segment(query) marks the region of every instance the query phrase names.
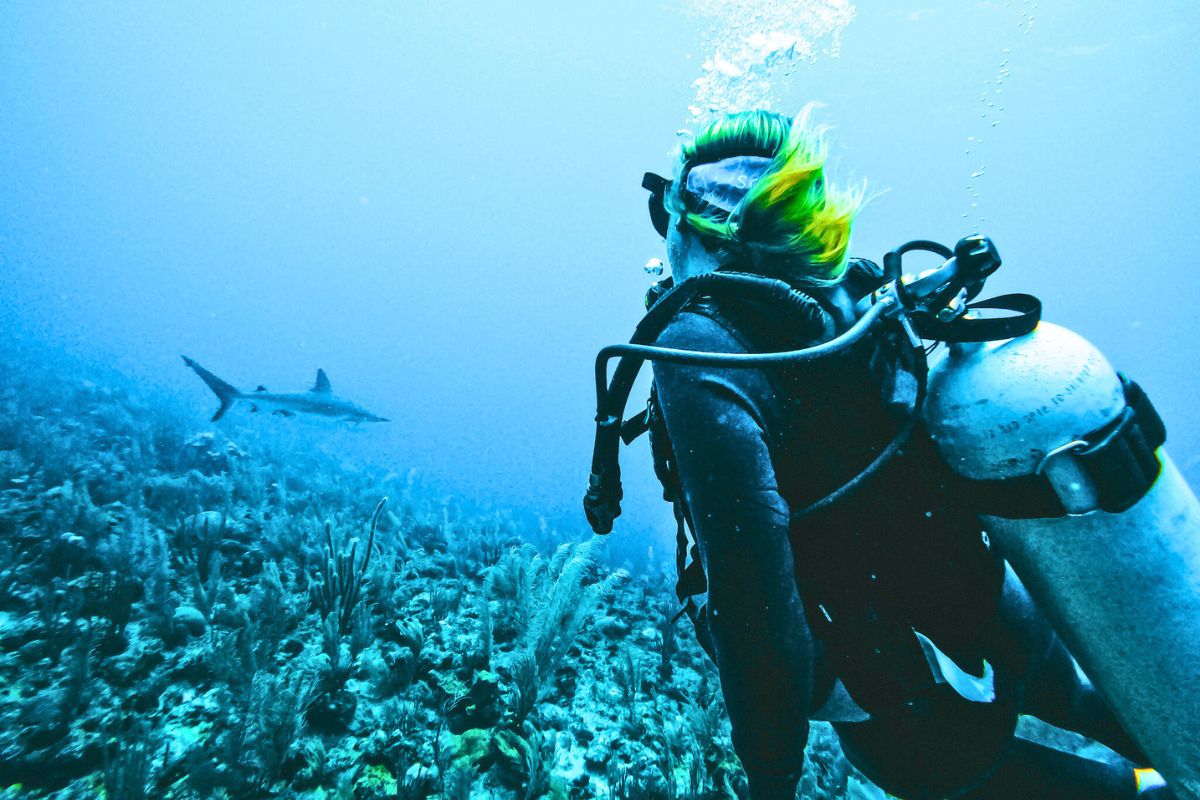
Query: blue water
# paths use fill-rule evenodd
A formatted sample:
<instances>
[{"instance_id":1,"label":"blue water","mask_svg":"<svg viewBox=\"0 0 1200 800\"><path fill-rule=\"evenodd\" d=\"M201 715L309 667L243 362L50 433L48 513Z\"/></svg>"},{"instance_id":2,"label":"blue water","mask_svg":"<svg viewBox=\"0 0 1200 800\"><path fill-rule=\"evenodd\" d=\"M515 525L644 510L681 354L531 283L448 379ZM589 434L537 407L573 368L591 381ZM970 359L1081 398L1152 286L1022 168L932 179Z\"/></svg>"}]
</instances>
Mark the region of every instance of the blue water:
<instances>
[{"instance_id":1,"label":"blue water","mask_svg":"<svg viewBox=\"0 0 1200 800\"><path fill-rule=\"evenodd\" d=\"M232 413L221 429L267 428L300 448L413 476L432 495L483 509L506 509L567 533L586 529L578 508L590 458L594 405L592 359L600 346L627 338L642 312L646 259L666 256L646 217L642 171L668 171L677 130L694 125L695 88L723 21L691 12L691 3L375 2L358 3L210 4L6 2L0 5L0 357L32 373L89 370L128 382L190 430L205 431L216 400L179 358L185 353L240 388L300 392L324 367L336 392L393 421L360 428ZM995 240L1006 263L988 291L1030 291L1044 299L1046 317L1081 332L1147 389L1168 425L1170 452L1194 485L1200 480L1196 359L1200 181L1194 141L1200 118L1200 15L1190 0L1157 3L1153 10L1098 0L903 4L862 0L844 29L773 77L776 107L791 111L821 100L837 176L867 181L877 195L858 220L852 251L873 259L911 237L948 241L980 229ZM630 553L669 552L673 529L642 442L624 457L626 511L616 530Z\"/></svg>"},{"instance_id":2,"label":"blue water","mask_svg":"<svg viewBox=\"0 0 1200 800\"><path fill-rule=\"evenodd\" d=\"M592 409L590 363L597 346L626 337L641 311L642 264L663 249L646 222L640 172L667 169L675 130L685 126L710 21L676 4L615 3L584 8L525 2L504 9L473 3L301 3L284 11L267 5L213 4L183 8L133 2L114 7L27 2L0 7L0 336L70 357L109 364L202 415L211 399L177 357L184 352L240 387L298 391L324 366L337 389L396 421L354 442L457 493L570 518L585 476ZM1190 405L1200 386L1192 365L1196 328L1188 300L1200 294L1200 274L1190 263L1200 241L1193 218L1200 172L1192 147L1200 73L1199 22L1193 4L1035 3L1011 2L924 5L864 2L843 32L839 57L800 63L782 88L784 109L822 100L839 172L885 190L859 220L853 252L874 257L909 237L952 240L979 227L995 239L1007 263L993 285L1039 293L1051 318L1078 329L1148 388L1170 424L1172 450L1191 478L1200 477L1200 429ZM665 518L643 465L631 478L628 529L646 534ZM1007 64L998 111L980 97L995 86Z\"/></svg>"}]
</instances>

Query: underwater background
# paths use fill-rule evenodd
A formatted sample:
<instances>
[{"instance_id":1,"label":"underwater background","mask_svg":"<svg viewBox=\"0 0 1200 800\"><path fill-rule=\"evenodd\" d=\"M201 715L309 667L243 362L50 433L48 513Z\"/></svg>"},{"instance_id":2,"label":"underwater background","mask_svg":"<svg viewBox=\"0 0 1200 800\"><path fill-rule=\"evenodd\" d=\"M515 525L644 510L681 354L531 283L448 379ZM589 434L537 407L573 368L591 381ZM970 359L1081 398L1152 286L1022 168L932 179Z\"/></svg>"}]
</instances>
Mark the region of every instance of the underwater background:
<instances>
[{"instance_id":1,"label":"underwater background","mask_svg":"<svg viewBox=\"0 0 1200 800\"><path fill-rule=\"evenodd\" d=\"M875 195L856 225L853 254L872 258L913 237L952 242L976 229L993 237L1006 263L987 291L1030 291L1043 299L1046 318L1078 330L1147 389L1167 423L1170 451L1193 486L1200 477L1195 266L1200 12L1184 0L1142 8L1108 1L870 2L471 3L445 2L110 4L0 2L0 607L0 790L13 797L703 798L745 796L714 674L684 623L673 626L673 525L642 441L624 455L625 512L608 539L592 538L579 510L593 439L595 351L628 337L642 313L646 259L666 256L647 219L641 172L669 170L673 144L715 112L764 105L791 112L821 100L838 178L867 181ZM336 393L391 421L361 424L233 411L214 424L215 397L179 359L184 353L244 391L303 392L323 367ZM814 725L802 797L885 797L844 762L826 726ZM1027 726L1032 734L1102 755L1099 745Z\"/></svg>"}]
</instances>

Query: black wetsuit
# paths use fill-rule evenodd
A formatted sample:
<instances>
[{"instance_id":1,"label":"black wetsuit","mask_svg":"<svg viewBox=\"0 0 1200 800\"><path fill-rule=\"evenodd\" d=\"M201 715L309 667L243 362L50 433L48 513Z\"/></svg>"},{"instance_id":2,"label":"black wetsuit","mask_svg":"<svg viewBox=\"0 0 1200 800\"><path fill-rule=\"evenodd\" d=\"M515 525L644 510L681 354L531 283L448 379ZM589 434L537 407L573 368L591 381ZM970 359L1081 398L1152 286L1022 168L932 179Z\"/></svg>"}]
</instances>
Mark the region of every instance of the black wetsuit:
<instances>
[{"instance_id":1,"label":"black wetsuit","mask_svg":"<svg viewBox=\"0 0 1200 800\"><path fill-rule=\"evenodd\" d=\"M802 368L733 369L655 364L655 385L687 511L695 530L708 580L709 623L736 750L750 778L753 800L794 797L803 762L810 720L828 701L837 678L870 719L828 711L851 763L883 788L907 800L951 796L978 798L1135 798L1134 765L1109 766L1062 753L1013 736L1018 712L1088 735L1144 765L1141 754L1091 686L1077 674L1073 661L1000 556L992 551L974 516L954 502L954 481L921 431L880 477L832 509L794 521L790 515L835 489L869 462L900 426L880 401L880 382L864 357ZM675 317L658 339L661 346L712 352L760 352L805 346L827 338L851 324L844 291L815 293L826 317L823 331L796 330L765 307L700 299ZM995 701L971 703L945 683L934 685L912 630L923 633L968 673L981 674L985 659L995 673Z\"/></svg>"}]
</instances>

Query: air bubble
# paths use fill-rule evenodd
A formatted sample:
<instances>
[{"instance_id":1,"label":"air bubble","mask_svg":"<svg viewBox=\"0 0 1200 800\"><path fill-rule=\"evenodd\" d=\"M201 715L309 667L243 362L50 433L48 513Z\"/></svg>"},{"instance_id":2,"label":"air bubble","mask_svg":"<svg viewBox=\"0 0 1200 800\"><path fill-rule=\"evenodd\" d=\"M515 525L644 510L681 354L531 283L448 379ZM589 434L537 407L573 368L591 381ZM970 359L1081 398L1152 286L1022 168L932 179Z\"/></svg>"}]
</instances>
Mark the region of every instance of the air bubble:
<instances>
[{"instance_id":1,"label":"air bubble","mask_svg":"<svg viewBox=\"0 0 1200 800\"><path fill-rule=\"evenodd\" d=\"M685 5L705 20L702 34L703 54L708 66L693 85L693 121L706 121L709 117L737 109L751 107L770 108L780 106L791 79L795 78L805 63L815 61L821 54L836 57L840 43L840 35L856 14L849 0L821 0L817 2L783 3L760 0L730 3L725 0L686 0Z\"/></svg>"}]
</instances>

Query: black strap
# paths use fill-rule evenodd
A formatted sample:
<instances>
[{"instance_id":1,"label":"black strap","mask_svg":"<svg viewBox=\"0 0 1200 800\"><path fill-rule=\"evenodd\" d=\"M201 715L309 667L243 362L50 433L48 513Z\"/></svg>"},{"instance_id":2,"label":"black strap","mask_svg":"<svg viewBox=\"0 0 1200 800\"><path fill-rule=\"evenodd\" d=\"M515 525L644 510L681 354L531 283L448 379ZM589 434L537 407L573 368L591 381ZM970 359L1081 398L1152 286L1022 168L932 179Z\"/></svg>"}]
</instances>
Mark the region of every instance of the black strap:
<instances>
[{"instance_id":1,"label":"black strap","mask_svg":"<svg viewBox=\"0 0 1200 800\"><path fill-rule=\"evenodd\" d=\"M650 417L649 410L646 409L624 421L621 426L620 435L624 444L628 445L645 433L649 431L650 423Z\"/></svg>"},{"instance_id":2,"label":"black strap","mask_svg":"<svg viewBox=\"0 0 1200 800\"><path fill-rule=\"evenodd\" d=\"M973 311L978 309L1012 311L1014 315L997 317L979 317L965 316L945 323L929 317L915 316L915 328L922 338L950 343L997 341L1019 337L1034 330L1041 319L1042 305L1040 300L1029 294L1006 294L968 305L968 310Z\"/></svg>"},{"instance_id":3,"label":"black strap","mask_svg":"<svg viewBox=\"0 0 1200 800\"><path fill-rule=\"evenodd\" d=\"M1156 451L1166 442L1166 428L1160 416L1141 387L1123 374L1118 373L1125 391L1127 407L1110 431L1096 444L1077 455L1088 473L1100 490L1101 497L1105 500L1104 511L1120 512L1134 505L1156 481L1161 471L1162 465Z\"/></svg>"},{"instance_id":4,"label":"black strap","mask_svg":"<svg viewBox=\"0 0 1200 800\"><path fill-rule=\"evenodd\" d=\"M678 577L675 590L678 600L682 602L689 598L702 594L707 591L707 579L701 563L698 545L693 536L689 537L691 526L686 509L682 501L677 501L674 506L677 525L676 560Z\"/></svg>"},{"instance_id":5,"label":"black strap","mask_svg":"<svg viewBox=\"0 0 1200 800\"><path fill-rule=\"evenodd\" d=\"M697 642L713 663L718 663L710 625L707 604L699 605L690 596L678 614L673 618L673 622L677 621L680 617L686 615L692 622Z\"/></svg>"},{"instance_id":6,"label":"black strap","mask_svg":"<svg viewBox=\"0 0 1200 800\"><path fill-rule=\"evenodd\" d=\"M1166 431L1160 416L1141 387L1118 372L1127 405L1115 419L1084 436L1078 450L1065 452L1058 457L1073 458L1096 496L1096 509L1111 513L1121 513L1137 503L1154 484L1161 471L1161 461L1156 451L1166 442ZM1043 472L1019 477L994 480L966 480L966 487L980 513L1010 519L1056 518L1069 514L1051 481Z\"/></svg>"},{"instance_id":7,"label":"black strap","mask_svg":"<svg viewBox=\"0 0 1200 800\"><path fill-rule=\"evenodd\" d=\"M716 656L708 621L707 604L698 604L694 598L707 591L707 579L701 562L697 544L693 534L689 539L689 533L692 529L690 518L681 498L672 503L677 524L676 547L676 558L677 578L675 593L682 606L671 621L676 623L682 616L687 616L693 625L698 643L711 659L716 663Z\"/></svg>"},{"instance_id":8,"label":"black strap","mask_svg":"<svg viewBox=\"0 0 1200 800\"><path fill-rule=\"evenodd\" d=\"M963 478L964 485L963 494L970 497L970 504L981 514L1009 519L1046 519L1066 516L1067 512L1049 480L1042 474L1030 474L1013 478L990 480L975 480Z\"/></svg>"},{"instance_id":9,"label":"black strap","mask_svg":"<svg viewBox=\"0 0 1200 800\"><path fill-rule=\"evenodd\" d=\"M978 481L964 478L964 494L971 498L971 504L983 515L1008 519L1048 519L1067 516L1067 512L1049 480L1043 475L1022 475L993 481Z\"/></svg>"},{"instance_id":10,"label":"black strap","mask_svg":"<svg viewBox=\"0 0 1200 800\"><path fill-rule=\"evenodd\" d=\"M662 485L664 499L671 502L676 523L676 548L675 552L676 576L675 594L682 606L670 621L675 624L682 616L687 616L693 625L698 643L715 664L716 658L707 616L707 605L698 604L694 598L707 591L707 578L702 565L698 544L674 463L674 456L659 409L656 389L652 385L650 398L645 412L629 421L638 423L630 427L640 428L643 420L650 435L650 444L656 475Z\"/></svg>"}]
</instances>

